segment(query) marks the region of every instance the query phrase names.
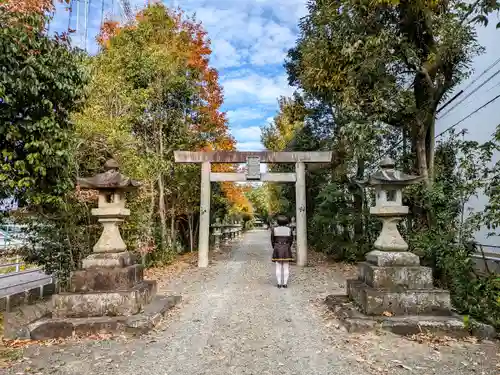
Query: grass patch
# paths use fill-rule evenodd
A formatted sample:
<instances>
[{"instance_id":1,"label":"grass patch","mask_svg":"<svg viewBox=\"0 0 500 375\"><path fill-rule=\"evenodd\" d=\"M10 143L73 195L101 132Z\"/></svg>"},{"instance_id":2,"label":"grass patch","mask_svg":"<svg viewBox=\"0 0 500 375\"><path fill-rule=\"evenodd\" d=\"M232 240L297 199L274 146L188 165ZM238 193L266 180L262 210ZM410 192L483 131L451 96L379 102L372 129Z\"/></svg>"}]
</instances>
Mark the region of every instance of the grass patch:
<instances>
[{"instance_id":1,"label":"grass patch","mask_svg":"<svg viewBox=\"0 0 500 375\"><path fill-rule=\"evenodd\" d=\"M23 353L22 349L11 348L7 347L2 343L0 341L0 369L9 367L12 363L13 362L18 360L22 358Z\"/></svg>"},{"instance_id":2,"label":"grass patch","mask_svg":"<svg viewBox=\"0 0 500 375\"><path fill-rule=\"evenodd\" d=\"M11 348L6 346L3 337L3 330L4 326L3 321L3 313L0 312L0 369L8 367L11 363L21 358L23 353L22 349L18 348Z\"/></svg>"},{"instance_id":3,"label":"grass patch","mask_svg":"<svg viewBox=\"0 0 500 375\"><path fill-rule=\"evenodd\" d=\"M15 263L19 260L15 257L0 257L0 274L6 274L14 272L16 272L16 266L14 266L2 267L3 264L10 264ZM23 271L34 268L37 266L33 264L28 264L22 263L19 268L19 271Z\"/></svg>"}]
</instances>

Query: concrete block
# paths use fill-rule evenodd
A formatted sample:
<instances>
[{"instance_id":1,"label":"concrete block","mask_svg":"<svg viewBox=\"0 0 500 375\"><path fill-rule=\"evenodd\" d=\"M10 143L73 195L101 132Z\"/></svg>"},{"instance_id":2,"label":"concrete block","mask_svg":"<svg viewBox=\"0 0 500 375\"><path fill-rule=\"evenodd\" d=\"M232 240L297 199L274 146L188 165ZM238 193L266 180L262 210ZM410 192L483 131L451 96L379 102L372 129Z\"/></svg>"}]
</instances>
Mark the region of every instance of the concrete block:
<instances>
[{"instance_id":1,"label":"concrete block","mask_svg":"<svg viewBox=\"0 0 500 375\"><path fill-rule=\"evenodd\" d=\"M53 316L57 318L79 318L109 316L129 316L139 313L152 299L156 293L156 282L152 281L146 281L135 286L129 290L101 292L77 293L61 293L53 296Z\"/></svg>"},{"instance_id":2,"label":"concrete block","mask_svg":"<svg viewBox=\"0 0 500 375\"><path fill-rule=\"evenodd\" d=\"M82 264L82 269L96 268L96 267L100 268L104 267L108 268L121 267L125 267L130 266L137 263L137 259L136 255L130 252L124 251L126 252L110 253L94 253L83 259Z\"/></svg>"},{"instance_id":3,"label":"concrete block","mask_svg":"<svg viewBox=\"0 0 500 375\"><path fill-rule=\"evenodd\" d=\"M90 268L76 271L71 274L69 292L77 293L105 291L113 291L128 290L132 288L137 284L143 282L143 266L137 264L121 268L118 267L114 268Z\"/></svg>"},{"instance_id":4,"label":"concrete block","mask_svg":"<svg viewBox=\"0 0 500 375\"><path fill-rule=\"evenodd\" d=\"M451 302L449 292L445 290L433 289L403 290L399 291L376 289L366 284L359 280L347 280L347 286L348 296L360 307L362 312L368 315L382 315L387 312L393 315L451 315Z\"/></svg>"},{"instance_id":5,"label":"concrete block","mask_svg":"<svg viewBox=\"0 0 500 375\"><path fill-rule=\"evenodd\" d=\"M396 252L375 250L366 254L366 261L380 267L401 266L420 266L420 260L418 256L410 252L402 251L404 252Z\"/></svg>"},{"instance_id":6,"label":"concrete block","mask_svg":"<svg viewBox=\"0 0 500 375\"><path fill-rule=\"evenodd\" d=\"M429 289L433 288L433 280L432 269L428 267L418 266L402 266L380 267L366 262L358 263L359 273L359 279L369 285L375 288L390 289L398 289L402 288L409 289Z\"/></svg>"}]
</instances>

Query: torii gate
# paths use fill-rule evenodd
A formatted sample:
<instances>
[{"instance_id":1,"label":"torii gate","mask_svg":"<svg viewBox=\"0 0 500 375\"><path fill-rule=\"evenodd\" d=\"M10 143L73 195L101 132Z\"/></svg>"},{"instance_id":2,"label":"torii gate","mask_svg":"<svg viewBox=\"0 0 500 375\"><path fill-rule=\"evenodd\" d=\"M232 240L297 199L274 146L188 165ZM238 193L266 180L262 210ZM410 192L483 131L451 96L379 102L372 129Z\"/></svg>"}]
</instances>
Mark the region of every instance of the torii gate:
<instances>
[{"instance_id":1,"label":"torii gate","mask_svg":"<svg viewBox=\"0 0 500 375\"><path fill-rule=\"evenodd\" d=\"M307 265L307 229L306 204L305 163L330 163L332 156L332 151L294 152L278 152L264 151L256 152L222 151L192 152L188 151L174 151L175 162L182 163L201 163L201 185L200 216L198 258L198 267L208 267L208 260L210 225L211 182L231 181L236 182L254 181L295 183L296 195L297 266L303 266ZM211 163L247 163L247 173L211 173ZM295 163L295 173L260 173L260 163Z\"/></svg>"}]
</instances>

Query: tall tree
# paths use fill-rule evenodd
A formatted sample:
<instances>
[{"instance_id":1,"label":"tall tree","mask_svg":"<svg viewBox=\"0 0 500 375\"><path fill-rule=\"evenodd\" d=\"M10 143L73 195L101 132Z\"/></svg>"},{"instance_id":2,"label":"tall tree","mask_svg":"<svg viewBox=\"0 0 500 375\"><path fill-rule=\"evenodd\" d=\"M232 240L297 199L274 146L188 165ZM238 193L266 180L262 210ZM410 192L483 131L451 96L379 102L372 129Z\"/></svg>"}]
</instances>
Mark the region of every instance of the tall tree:
<instances>
[{"instance_id":1,"label":"tall tree","mask_svg":"<svg viewBox=\"0 0 500 375\"><path fill-rule=\"evenodd\" d=\"M51 38L44 33L45 16L38 13L14 11L0 7L0 64L4 72L0 77L0 151L2 155L0 162L0 199L13 196L22 204L36 205L58 203L60 199L73 185L71 170L67 167L71 162L70 146L72 142L73 125L69 118L70 113L78 110L82 103L87 74L81 63L83 58L72 49L66 39L57 37Z\"/></svg>"},{"instance_id":2,"label":"tall tree","mask_svg":"<svg viewBox=\"0 0 500 375\"><path fill-rule=\"evenodd\" d=\"M500 2L482 0L473 2L459 1L398 0L394 1L312 0L308 2L309 13L301 23L301 33L297 46L289 52L287 66L291 83L334 107L362 114L374 124L384 122L400 129L407 127L417 159L417 170L429 185L432 180L432 169L434 157L435 115L438 106L447 95L469 72L468 66L472 57L479 53L474 26L478 22L485 22L485 15L500 8Z\"/></svg>"},{"instance_id":3,"label":"tall tree","mask_svg":"<svg viewBox=\"0 0 500 375\"><path fill-rule=\"evenodd\" d=\"M80 134L92 142L83 142L82 147L99 142L103 137L107 153L119 158L129 173L143 180L148 188L142 192L146 195L138 199L136 209L143 213L137 217L146 217L135 230L142 243L158 243L165 253L172 254L185 232L183 228L187 226L189 249L195 249L199 197L199 167L186 165L175 165L172 152L178 149L191 150L234 149L234 141L229 134L226 116L220 109L223 98L217 72L209 66L210 44L202 25L178 11L173 11L160 4L153 4L138 12L135 25L121 25L111 21L105 23L98 38L102 50L92 61L93 76L87 108L82 115L75 116ZM232 186L222 186L225 194L235 206L238 199L245 196ZM233 166L218 166L225 169Z\"/></svg>"}]
</instances>

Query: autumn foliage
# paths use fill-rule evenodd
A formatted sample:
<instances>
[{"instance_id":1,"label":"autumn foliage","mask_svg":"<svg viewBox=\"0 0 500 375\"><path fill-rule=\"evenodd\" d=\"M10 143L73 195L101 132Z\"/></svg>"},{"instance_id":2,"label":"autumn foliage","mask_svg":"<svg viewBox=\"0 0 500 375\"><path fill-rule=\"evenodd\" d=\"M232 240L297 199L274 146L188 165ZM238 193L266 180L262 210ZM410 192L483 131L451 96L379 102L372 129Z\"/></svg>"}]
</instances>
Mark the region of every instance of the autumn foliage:
<instances>
[{"instance_id":1,"label":"autumn foliage","mask_svg":"<svg viewBox=\"0 0 500 375\"><path fill-rule=\"evenodd\" d=\"M52 12L54 9L54 5L52 0L0 0L0 8L4 9L11 12L28 13L43 13ZM63 1L67 3L67 0Z\"/></svg>"},{"instance_id":2,"label":"autumn foliage","mask_svg":"<svg viewBox=\"0 0 500 375\"><path fill-rule=\"evenodd\" d=\"M173 24L171 29L178 37L176 41L178 43L177 47L182 55L191 75L195 80L199 96L199 100L195 107L197 116L192 116L189 125L193 132L204 134L204 142L200 145L199 150L209 151L214 150L235 150L235 140L229 133L227 115L220 109L223 102L223 91L219 83L219 76L217 70L209 66L209 57L212 52L207 34L202 25L191 18L187 18L181 10L170 10L159 4L154 4L136 14L136 23L144 22L155 15L155 11L160 8L165 11ZM113 38L126 29L133 28L135 25L120 25L117 21L108 20L103 25L97 40L103 49L109 48ZM226 198L236 207L247 212L251 211L251 206L241 188L230 182L221 183ZM213 165L214 172L235 172L235 165Z\"/></svg>"}]
</instances>

